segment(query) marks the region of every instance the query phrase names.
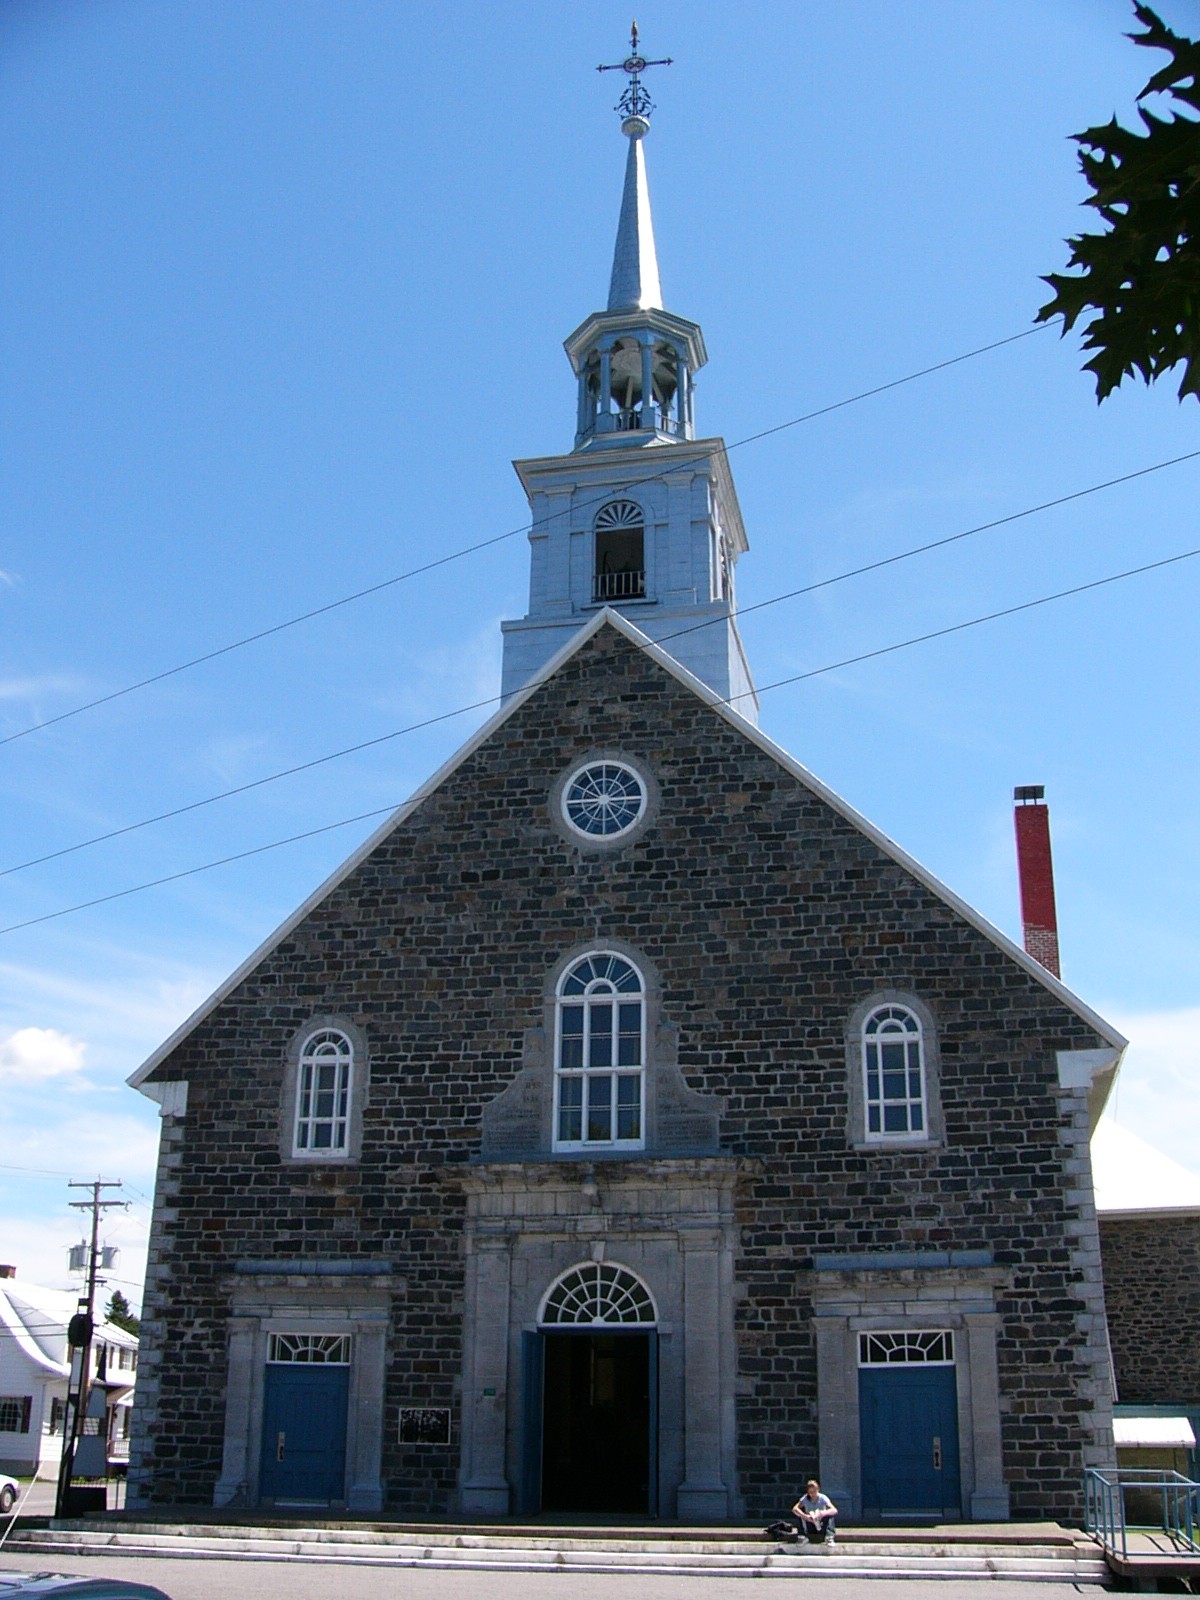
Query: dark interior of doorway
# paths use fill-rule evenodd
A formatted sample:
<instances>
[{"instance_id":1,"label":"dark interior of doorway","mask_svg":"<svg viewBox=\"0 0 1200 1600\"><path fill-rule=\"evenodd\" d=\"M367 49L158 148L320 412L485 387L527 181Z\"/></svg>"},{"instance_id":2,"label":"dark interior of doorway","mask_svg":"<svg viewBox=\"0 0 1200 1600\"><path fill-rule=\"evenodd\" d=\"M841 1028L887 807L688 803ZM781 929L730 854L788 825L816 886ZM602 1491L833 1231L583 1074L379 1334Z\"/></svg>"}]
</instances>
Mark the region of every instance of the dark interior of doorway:
<instances>
[{"instance_id":1,"label":"dark interior of doorway","mask_svg":"<svg viewBox=\"0 0 1200 1600\"><path fill-rule=\"evenodd\" d=\"M547 1511L649 1513L651 1456L650 1334L570 1334L545 1335L543 1411L542 1509Z\"/></svg>"}]
</instances>

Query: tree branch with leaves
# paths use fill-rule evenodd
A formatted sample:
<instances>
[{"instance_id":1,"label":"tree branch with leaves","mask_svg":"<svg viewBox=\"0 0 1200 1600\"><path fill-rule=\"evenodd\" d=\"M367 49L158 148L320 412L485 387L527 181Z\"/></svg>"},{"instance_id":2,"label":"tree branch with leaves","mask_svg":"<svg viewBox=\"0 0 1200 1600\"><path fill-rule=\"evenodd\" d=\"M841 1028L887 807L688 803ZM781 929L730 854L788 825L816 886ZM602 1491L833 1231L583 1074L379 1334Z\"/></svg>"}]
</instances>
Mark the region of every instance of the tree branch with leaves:
<instances>
[{"instance_id":1,"label":"tree branch with leaves","mask_svg":"<svg viewBox=\"0 0 1200 1600\"><path fill-rule=\"evenodd\" d=\"M1200 400L1200 121L1188 114L1157 115L1138 104L1144 131L1127 130L1115 120L1075 135L1082 172L1094 193L1083 203L1097 210L1108 231L1071 238L1068 269L1082 268L1081 276L1046 275L1055 296L1036 314L1039 323L1061 315L1064 336L1082 316L1093 313L1084 330L1083 347L1096 352L1083 366L1095 375L1098 401L1102 401L1127 377L1139 372L1147 385L1182 362L1179 399L1189 394ZM1171 31L1148 5L1135 3L1135 16L1146 32L1128 35L1136 45L1167 52L1171 60L1151 77L1137 99L1165 94L1186 111L1200 113L1200 44Z\"/></svg>"}]
</instances>

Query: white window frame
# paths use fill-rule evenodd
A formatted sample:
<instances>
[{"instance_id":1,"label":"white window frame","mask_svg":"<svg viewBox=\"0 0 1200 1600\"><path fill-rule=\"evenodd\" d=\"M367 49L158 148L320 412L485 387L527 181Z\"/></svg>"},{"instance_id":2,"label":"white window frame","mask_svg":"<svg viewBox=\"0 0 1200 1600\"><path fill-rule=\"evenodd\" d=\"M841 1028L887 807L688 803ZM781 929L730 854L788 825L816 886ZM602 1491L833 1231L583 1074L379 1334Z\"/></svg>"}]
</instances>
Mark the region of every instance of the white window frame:
<instances>
[{"instance_id":1,"label":"white window frame","mask_svg":"<svg viewBox=\"0 0 1200 1600\"><path fill-rule=\"evenodd\" d=\"M885 1001L873 1007L863 1019L861 1027L861 1049L864 1120L863 1134L867 1142L879 1144L925 1142L930 1138L926 1064L925 1031L920 1017L912 1007L897 1001ZM880 1052L884 1045L899 1043L904 1052L904 1064L901 1069L885 1068ZM885 1081L886 1073L901 1070L905 1081L903 1095L887 1095ZM903 1020L910 1024L902 1031L872 1032L872 1024L878 1021L895 1022ZM903 1108L904 1127L887 1128L888 1111ZM917 1094L912 1093L912 1053L916 1053ZM878 1113L878 1128L872 1128L872 1112ZM913 1126L914 1108L919 1111L919 1126ZM877 1079L878 1093L873 1092L872 1078Z\"/></svg>"},{"instance_id":2,"label":"white window frame","mask_svg":"<svg viewBox=\"0 0 1200 1600\"><path fill-rule=\"evenodd\" d=\"M553 1131L552 1147L556 1151L640 1150L645 1148L646 1086L646 1031L647 987L644 974L629 957L614 950L600 949L583 953L570 962L558 980L555 993ZM606 1036L593 1031L595 1016L606 1003L611 1006L615 1028L607 1037L613 1041L631 1037L631 1032L620 1033L619 1007L636 1001L638 1008L637 1063L592 1062L593 1041ZM565 990L586 963L619 963L635 975L638 989L617 990L613 984L610 965L607 972L594 972L580 992L568 995ZM608 1078L608 1138L588 1137L589 1118L594 1105L593 1084L599 1094L601 1080ZM621 1105L619 1084L636 1080L637 1135L621 1139L617 1134L620 1110L631 1110L631 1102ZM577 1109L563 1104L564 1085L579 1083L579 1138L561 1137L562 1111ZM580 1065L563 1067L564 1038L580 1039ZM564 1016L580 1012L580 1030L564 1030ZM609 1057L619 1054L619 1044Z\"/></svg>"},{"instance_id":3,"label":"white window frame","mask_svg":"<svg viewBox=\"0 0 1200 1600\"><path fill-rule=\"evenodd\" d=\"M649 1328L657 1325L658 1313L652 1293L642 1278L627 1267L611 1262L598 1263L580 1262L558 1276L544 1295L537 1318L539 1327L612 1327L619 1326Z\"/></svg>"},{"instance_id":4,"label":"white window frame","mask_svg":"<svg viewBox=\"0 0 1200 1600\"><path fill-rule=\"evenodd\" d=\"M337 1335L277 1330L268 1334L267 1365L300 1365L347 1366L351 1364L352 1336L348 1334Z\"/></svg>"},{"instance_id":5,"label":"white window frame","mask_svg":"<svg viewBox=\"0 0 1200 1600\"><path fill-rule=\"evenodd\" d=\"M348 1033L342 1028L324 1025L311 1030L301 1043L296 1068L295 1113L292 1132L292 1156L301 1160L325 1160L347 1156L350 1152L351 1115L355 1082L355 1045ZM313 1073L332 1064L334 1069L331 1112L322 1116L314 1107ZM330 1143L314 1145L312 1138L314 1130L326 1127L330 1128ZM341 1047L328 1056L323 1053L323 1045L332 1040L341 1041ZM322 1095L330 1092L319 1088L315 1092ZM309 1137L302 1142L302 1134L306 1129Z\"/></svg>"},{"instance_id":6,"label":"white window frame","mask_svg":"<svg viewBox=\"0 0 1200 1600\"><path fill-rule=\"evenodd\" d=\"M947 1329L928 1329L903 1328L861 1331L858 1336L858 1364L860 1368L891 1368L905 1366L955 1366L955 1343L953 1330Z\"/></svg>"},{"instance_id":7,"label":"white window frame","mask_svg":"<svg viewBox=\"0 0 1200 1600\"><path fill-rule=\"evenodd\" d=\"M641 775L629 762L612 757L602 757L582 763L569 774L562 789L561 806L564 821L574 835L589 844L616 842L634 830L646 814L649 798L646 782ZM614 827L592 830L582 826L573 814L572 807L583 803L573 792L581 779L588 778L594 787L611 782L617 776L626 781L619 803L624 807L631 807L634 814ZM602 795L597 802L602 807L601 818L606 821L612 806L607 797Z\"/></svg>"}]
</instances>

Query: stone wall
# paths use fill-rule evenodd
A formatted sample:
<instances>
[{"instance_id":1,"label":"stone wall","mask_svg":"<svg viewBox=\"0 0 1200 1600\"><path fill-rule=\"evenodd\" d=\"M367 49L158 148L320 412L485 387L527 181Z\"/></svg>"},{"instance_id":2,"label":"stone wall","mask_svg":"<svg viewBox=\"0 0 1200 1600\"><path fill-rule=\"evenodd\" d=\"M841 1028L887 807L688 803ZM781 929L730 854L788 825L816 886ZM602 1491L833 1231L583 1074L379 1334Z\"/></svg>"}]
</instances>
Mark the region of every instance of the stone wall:
<instances>
[{"instance_id":1,"label":"stone wall","mask_svg":"<svg viewBox=\"0 0 1200 1600\"><path fill-rule=\"evenodd\" d=\"M304 1263L361 1258L399 1282L386 1358L383 1469L387 1504L412 1514L452 1507L459 1448L464 1196L455 1175L480 1154L484 1111L530 1062L529 1035L544 1026L545 979L566 950L611 939L645 957L662 988L659 1030L689 1089L721 1104L720 1149L744 1162L737 1194L737 1502L753 1517L775 1513L813 1470L819 1452L812 1264L820 1253L988 1250L995 1265L1003 1466L1017 1517L1078 1517L1082 1460L1096 1442L1095 1279L1090 1187L1067 1168L1078 1147L1079 1106L1061 1104L1055 1053L1103 1044L1079 1016L787 770L611 628L585 645L275 947L152 1075L191 1084L154 1225L146 1326L153 1377L139 1421L140 1492L157 1502L210 1502L221 1464L231 1275L242 1259ZM934 1018L940 1047L941 1139L915 1149L867 1147L848 1138L847 1026L856 1006L882 992L911 992ZM279 1132L289 1049L312 1017L344 1014L370 1044L370 1084L359 1164L314 1168L282 1157ZM626 847L598 851L570 842L550 816L548 794L567 767L595 749L626 752L652 771L659 795L649 825ZM449 1445L400 1445L397 1418L405 1406L452 1407L456 1420Z\"/></svg>"},{"instance_id":2,"label":"stone wall","mask_svg":"<svg viewBox=\"0 0 1200 1600\"><path fill-rule=\"evenodd\" d=\"M1129 1216L1100 1215L1100 1231L1110 1338L1119 1399L1122 1404L1200 1407L1200 1212L1179 1210Z\"/></svg>"}]
</instances>

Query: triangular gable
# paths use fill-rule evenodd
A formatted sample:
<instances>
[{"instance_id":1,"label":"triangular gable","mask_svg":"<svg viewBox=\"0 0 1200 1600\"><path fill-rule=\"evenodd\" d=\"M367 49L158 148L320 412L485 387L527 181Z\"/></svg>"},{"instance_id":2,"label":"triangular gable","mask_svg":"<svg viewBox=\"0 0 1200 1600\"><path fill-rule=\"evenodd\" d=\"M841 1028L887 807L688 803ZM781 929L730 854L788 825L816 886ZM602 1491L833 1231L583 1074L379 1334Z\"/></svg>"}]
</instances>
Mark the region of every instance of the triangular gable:
<instances>
[{"instance_id":1,"label":"triangular gable","mask_svg":"<svg viewBox=\"0 0 1200 1600\"><path fill-rule=\"evenodd\" d=\"M450 777L605 625L615 629L867 838L1097 1032L1119 1054L1129 1042L1061 982L837 794L618 612L606 606L574 635L523 688L510 697L441 767L402 804L257 948L127 1080L132 1087L141 1088L147 1078L201 1022L205 1020L262 961L401 824ZM143 1091L153 1095L153 1085Z\"/></svg>"}]
</instances>

